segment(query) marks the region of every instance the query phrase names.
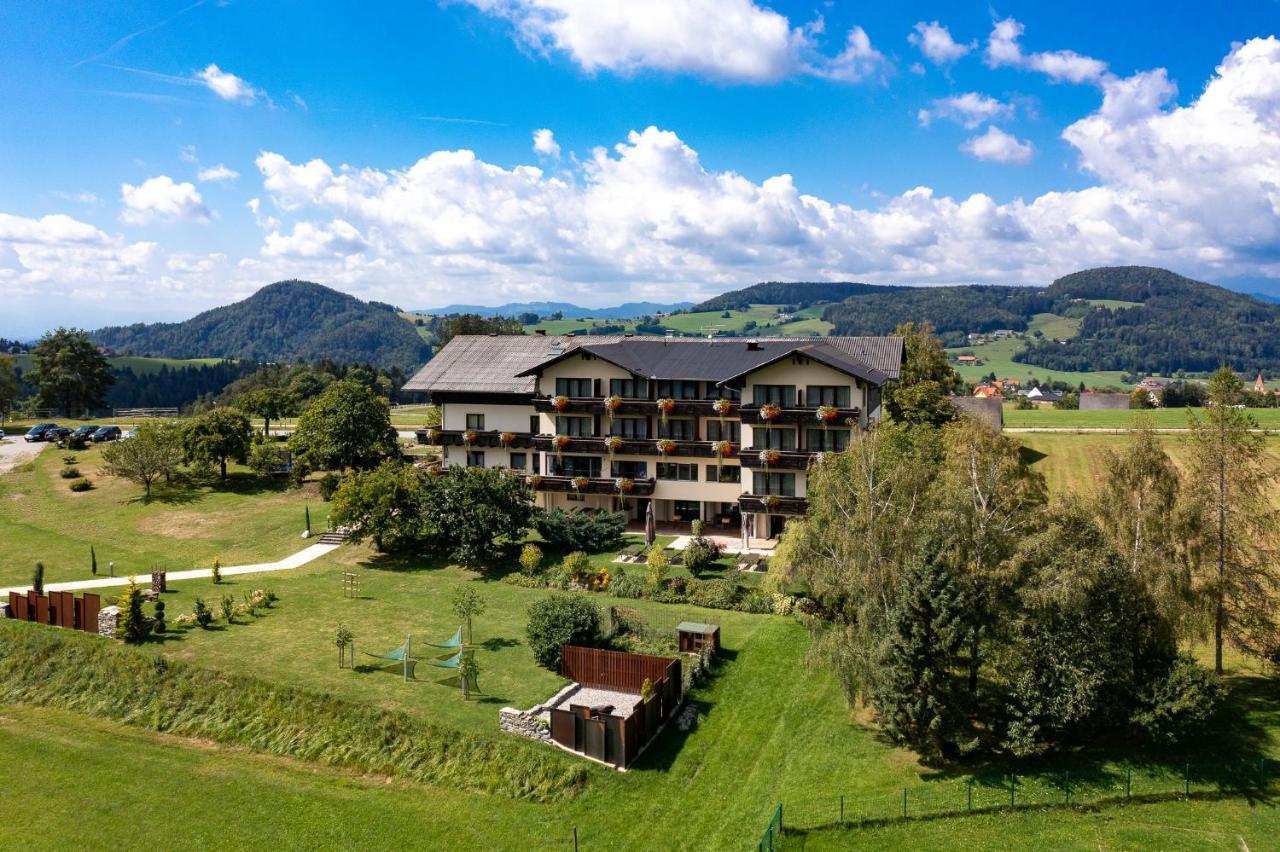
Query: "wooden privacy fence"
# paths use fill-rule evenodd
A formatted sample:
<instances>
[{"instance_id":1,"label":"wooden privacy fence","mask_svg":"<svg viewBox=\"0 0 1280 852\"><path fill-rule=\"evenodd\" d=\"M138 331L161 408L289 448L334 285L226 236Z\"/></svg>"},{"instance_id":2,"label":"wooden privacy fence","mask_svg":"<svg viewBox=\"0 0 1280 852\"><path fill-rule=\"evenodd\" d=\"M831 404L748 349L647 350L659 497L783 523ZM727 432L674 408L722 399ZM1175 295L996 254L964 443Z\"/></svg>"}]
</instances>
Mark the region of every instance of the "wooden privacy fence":
<instances>
[{"instance_id":1,"label":"wooden privacy fence","mask_svg":"<svg viewBox=\"0 0 1280 852\"><path fill-rule=\"evenodd\" d=\"M661 679L668 678L679 684L680 662L674 658L622 652L593 648L565 645L562 649L561 675L585 686L612 689L639 694L644 680L649 679L656 689ZM673 679L671 675L673 666L675 674Z\"/></svg>"},{"instance_id":2,"label":"wooden privacy fence","mask_svg":"<svg viewBox=\"0 0 1280 852\"><path fill-rule=\"evenodd\" d=\"M23 593L9 592L7 613L10 618L73 629L77 629L92 633L98 633L98 617L101 607L101 600L98 595L86 593L83 597L78 599L69 591L53 591L45 595L39 595L33 590Z\"/></svg>"}]
</instances>

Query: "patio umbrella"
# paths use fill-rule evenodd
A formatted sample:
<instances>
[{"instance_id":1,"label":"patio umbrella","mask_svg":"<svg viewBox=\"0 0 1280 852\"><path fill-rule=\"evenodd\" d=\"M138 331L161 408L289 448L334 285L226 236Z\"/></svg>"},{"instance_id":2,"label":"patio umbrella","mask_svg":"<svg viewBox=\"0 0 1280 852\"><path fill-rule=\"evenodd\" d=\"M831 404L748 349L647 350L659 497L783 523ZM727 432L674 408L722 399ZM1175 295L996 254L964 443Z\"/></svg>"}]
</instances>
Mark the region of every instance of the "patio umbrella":
<instances>
[{"instance_id":1,"label":"patio umbrella","mask_svg":"<svg viewBox=\"0 0 1280 852\"><path fill-rule=\"evenodd\" d=\"M750 547L748 525L754 517L742 512L741 519L742 552L749 551Z\"/></svg>"},{"instance_id":2,"label":"patio umbrella","mask_svg":"<svg viewBox=\"0 0 1280 852\"><path fill-rule=\"evenodd\" d=\"M646 546L650 547L654 544L656 536L656 528L654 516L653 503L652 498L647 504L645 519L645 536Z\"/></svg>"}]
</instances>

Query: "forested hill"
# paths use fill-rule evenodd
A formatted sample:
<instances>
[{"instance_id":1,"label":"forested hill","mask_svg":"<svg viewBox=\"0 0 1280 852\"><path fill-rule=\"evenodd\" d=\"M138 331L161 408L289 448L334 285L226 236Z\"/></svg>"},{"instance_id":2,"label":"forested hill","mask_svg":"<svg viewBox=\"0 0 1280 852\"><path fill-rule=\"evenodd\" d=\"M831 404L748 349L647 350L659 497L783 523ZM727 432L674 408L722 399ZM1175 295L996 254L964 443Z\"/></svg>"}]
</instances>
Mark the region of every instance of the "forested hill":
<instances>
[{"instance_id":1,"label":"forested hill","mask_svg":"<svg viewBox=\"0 0 1280 852\"><path fill-rule=\"evenodd\" d=\"M963 345L966 332L984 332L1000 329L1023 331L1034 314L1049 311L1053 302L1042 288L983 285L875 288L871 291L853 296L838 304L828 306L823 313L823 319L834 324L833 335L882 335L892 333L899 324L911 321L932 323L945 344L951 346Z\"/></svg>"},{"instance_id":2,"label":"forested hill","mask_svg":"<svg viewBox=\"0 0 1280 852\"><path fill-rule=\"evenodd\" d=\"M858 294L879 291L890 291L907 288L884 287L852 282L764 282L714 297L691 308L690 312L742 310L753 304L787 305L800 307L830 302L837 302Z\"/></svg>"},{"instance_id":3,"label":"forested hill","mask_svg":"<svg viewBox=\"0 0 1280 852\"><path fill-rule=\"evenodd\" d=\"M1225 364L1241 371L1280 371L1280 305L1266 303L1248 295L1189 279L1166 270L1144 267L1119 267L1083 271L1058 279L1043 292L1053 300L1056 313L1066 313L1094 299L1139 303L1132 305L1093 306L1083 312L1080 333L1063 344L1036 340L1015 359L1055 370L1124 370L1136 373L1169 374L1175 370L1208 371Z\"/></svg>"},{"instance_id":4,"label":"forested hill","mask_svg":"<svg viewBox=\"0 0 1280 852\"><path fill-rule=\"evenodd\" d=\"M411 324L407 323L393 306L375 302L366 302L315 283L294 280L272 283L241 302L210 310L183 322L107 327L90 333L91 339L120 353L175 358L211 357L276 362L330 360L340 363L361 363L411 370L425 362L431 353Z\"/></svg>"}]
</instances>

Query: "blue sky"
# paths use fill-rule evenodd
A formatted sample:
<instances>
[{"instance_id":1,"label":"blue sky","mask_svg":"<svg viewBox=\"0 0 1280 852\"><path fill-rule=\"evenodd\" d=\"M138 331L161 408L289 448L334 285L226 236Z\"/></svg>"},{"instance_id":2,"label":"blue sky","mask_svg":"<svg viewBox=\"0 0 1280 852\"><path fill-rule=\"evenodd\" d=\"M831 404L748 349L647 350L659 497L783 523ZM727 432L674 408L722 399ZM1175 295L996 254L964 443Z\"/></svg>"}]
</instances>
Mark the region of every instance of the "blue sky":
<instances>
[{"instance_id":1,"label":"blue sky","mask_svg":"<svg viewBox=\"0 0 1280 852\"><path fill-rule=\"evenodd\" d=\"M0 116L0 334L28 336L48 327L184 317L285 277L303 277L407 307L547 298L599 305L632 299L681 300L767 279L850 279L884 283L1045 283L1077 268L1112 263L1150 263L1243 289L1280 291L1280 4L1263 0L1205 16L1202 4L762 3L745 0L653 0L648 5L579 0L459 0L450 3L210 2L49 2L0 5Z\"/></svg>"}]
</instances>

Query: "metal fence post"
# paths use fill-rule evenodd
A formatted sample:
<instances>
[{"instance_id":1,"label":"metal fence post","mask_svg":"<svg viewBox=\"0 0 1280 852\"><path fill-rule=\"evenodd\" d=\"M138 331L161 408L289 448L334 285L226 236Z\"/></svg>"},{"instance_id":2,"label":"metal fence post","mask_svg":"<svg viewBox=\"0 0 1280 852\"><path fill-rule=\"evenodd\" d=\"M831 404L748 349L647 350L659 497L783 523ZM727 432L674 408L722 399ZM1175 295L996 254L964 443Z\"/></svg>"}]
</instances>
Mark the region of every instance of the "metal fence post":
<instances>
[{"instance_id":1,"label":"metal fence post","mask_svg":"<svg viewBox=\"0 0 1280 852\"><path fill-rule=\"evenodd\" d=\"M1069 770L1064 770L1064 782L1065 804L1070 805L1070 789Z\"/></svg>"},{"instance_id":2,"label":"metal fence post","mask_svg":"<svg viewBox=\"0 0 1280 852\"><path fill-rule=\"evenodd\" d=\"M968 779L966 784L967 788L967 812L972 814L972 807L973 805L972 798L974 778Z\"/></svg>"},{"instance_id":3,"label":"metal fence post","mask_svg":"<svg viewBox=\"0 0 1280 852\"><path fill-rule=\"evenodd\" d=\"M1131 778L1132 770L1130 766L1126 766L1125 771L1125 793L1126 799L1131 798Z\"/></svg>"},{"instance_id":4,"label":"metal fence post","mask_svg":"<svg viewBox=\"0 0 1280 852\"><path fill-rule=\"evenodd\" d=\"M1184 795L1189 797L1190 779L1190 764L1186 763L1184 766Z\"/></svg>"},{"instance_id":5,"label":"metal fence post","mask_svg":"<svg viewBox=\"0 0 1280 852\"><path fill-rule=\"evenodd\" d=\"M845 811L844 804L844 796L843 794L838 798L840 799L839 804L840 815L839 820L840 824L844 824L844 815Z\"/></svg>"},{"instance_id":6,"label":"metal fence post","mask_svg":"<svg viewBox=\"0 0 1280 852\"><path fill-rule=\"evenodd\" d=\"M902 815L903 819L907 819L907 802L908 792L906 788L903 788L902 805Z\"/></svg>"},{"instance_id":7,"label":"metal fence post","mask_svg":"<svg viewBox=\"0 0 1280 852\"><path fill-rule=\"evenodd\" d=\"M1010 805L1011 809L1015 808L1016 784L1016 774L1010 774Z\"/></svg>"}]
</instances>

